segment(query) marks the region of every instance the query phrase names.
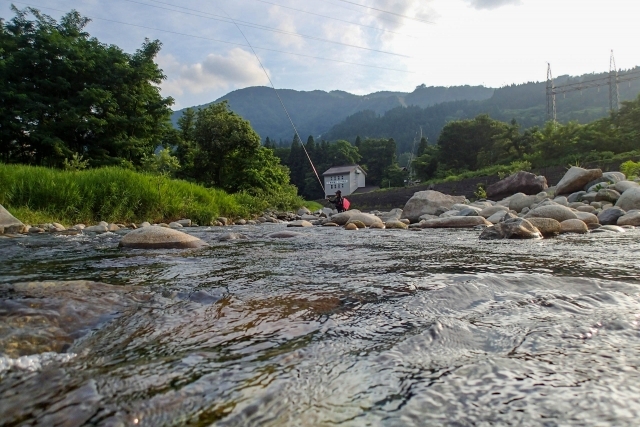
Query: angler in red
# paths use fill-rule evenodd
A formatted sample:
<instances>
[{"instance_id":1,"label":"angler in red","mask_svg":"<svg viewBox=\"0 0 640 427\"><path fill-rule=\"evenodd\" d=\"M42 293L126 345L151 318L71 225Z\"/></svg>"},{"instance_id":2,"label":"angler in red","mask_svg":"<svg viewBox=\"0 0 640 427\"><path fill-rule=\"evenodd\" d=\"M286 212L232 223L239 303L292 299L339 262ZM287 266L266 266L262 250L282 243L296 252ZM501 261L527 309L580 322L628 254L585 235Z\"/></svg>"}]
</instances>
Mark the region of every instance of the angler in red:
<instances>
[{"instance_id":1,"label":"angler in red","mask_svg":"<svg viewBox=\"0 0 640 427\"><path fill-rule=\"evenodd\" d=\"M348 210L350 203L347 199L342 197L341 195L341 191L337 189L334 199L328 199L331 203L335 205L336 209L339 213Z\"/></svg>"}]
</instances>

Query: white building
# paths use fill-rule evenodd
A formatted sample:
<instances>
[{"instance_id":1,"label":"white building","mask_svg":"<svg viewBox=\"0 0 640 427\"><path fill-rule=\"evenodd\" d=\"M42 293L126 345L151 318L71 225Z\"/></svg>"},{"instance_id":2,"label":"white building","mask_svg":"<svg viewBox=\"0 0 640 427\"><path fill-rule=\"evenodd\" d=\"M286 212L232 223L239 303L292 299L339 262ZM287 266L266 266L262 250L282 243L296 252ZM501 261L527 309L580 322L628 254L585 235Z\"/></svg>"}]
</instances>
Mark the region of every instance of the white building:
<instances>
[{"instance_id":1,"label":"white building","mask_svg":"<svg viewBox=\"0 0 640 427\"><path fill-rule=\"evenodd\" d=\"M340 190L342 195L345 196L352 194L359 188L365 187L365 178L366 174L359 165L350 165L348 166L343 166L333 167L323 173L325 192L325 197L335 195L336 191Z\"/></svg>"}]
</instances>

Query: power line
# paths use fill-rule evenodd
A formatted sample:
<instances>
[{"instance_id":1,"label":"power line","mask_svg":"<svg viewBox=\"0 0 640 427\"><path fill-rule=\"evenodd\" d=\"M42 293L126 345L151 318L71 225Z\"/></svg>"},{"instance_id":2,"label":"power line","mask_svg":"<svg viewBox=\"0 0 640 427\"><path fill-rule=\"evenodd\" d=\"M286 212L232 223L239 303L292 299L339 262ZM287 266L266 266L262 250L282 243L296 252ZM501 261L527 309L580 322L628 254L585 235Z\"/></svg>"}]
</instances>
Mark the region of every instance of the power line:
<instances>
[{"instance_id":1,"label":"power line","mask_svg":"<svg viewBox=\"0 0 640 427\"><path fill-rule=\"evenodd\" d=\"M406 37L417 39L417 37L402 33L373 26L369 26L346 20L316 13L303 10L275 3L270 2L265 0L253 0L255 1L276 6L278 7L295 11L325 18L361 27L394 34L399 35Z\"/></svg>"},{"instance_id":2,"label":"power line","mask_svg":"<svg viewBox=\"0 0 640 427\"><path fill-rule=\"evenodd\" d=\"M360 7L381 12L400 17L405 19L409 19L415 21L423 23L432 24L434 24L434 22L411 17L393 12L369 6L364 5L354 2L347 0L336 0L346 3L354 5Z\"/></svg>"},{"instance_id":3,"label":"power line","mask_svg":"<svg viewBox=\"0 0 640 427\"><path fill-rule=\"evenodd\" d=\"M250 47L246 44L233 42L212 38L194 35L156 28L114 20L104 18L84 16L92 20L97 20L115 23L128 26L140 28L177 35L227 44L244 47ZM383 67L372 65L333 59L302 54L274 49L254 46L255 49L268 51L307 58L339 63L377 69L413 74L414 72L405 70ZM36 6L22 2L9 0L1 0L8 2L23 5L29 7L52 10L58 12L67 13L67 11L49 7Z\"/></svg>"},{"instance_id":4,"label":"power line","mask_svg":"<svg viewBox=\"0 0 640 427\"><path fill-rule=\"evenodd\" d=\"M330 40L314 36L306 35L295 32L291 32L260 25L245 21L234 20L240 25L247 27L259 29L272 32L304 38L354 48L401 57L410 58L410 56L361 46L335 41ZM133 0L122 0L128 2L165 10L203 18L234 24L235 23L226 19L222 19L211 17L216 15L201 11L180 6L170 5L173 7L198 12L198 14L196 14L149 4ZM147 0L157 3L169 5L170 4L155 0ZM209 15L211 16L205 16L201 14Z\"/></svg>"}]
</instances>

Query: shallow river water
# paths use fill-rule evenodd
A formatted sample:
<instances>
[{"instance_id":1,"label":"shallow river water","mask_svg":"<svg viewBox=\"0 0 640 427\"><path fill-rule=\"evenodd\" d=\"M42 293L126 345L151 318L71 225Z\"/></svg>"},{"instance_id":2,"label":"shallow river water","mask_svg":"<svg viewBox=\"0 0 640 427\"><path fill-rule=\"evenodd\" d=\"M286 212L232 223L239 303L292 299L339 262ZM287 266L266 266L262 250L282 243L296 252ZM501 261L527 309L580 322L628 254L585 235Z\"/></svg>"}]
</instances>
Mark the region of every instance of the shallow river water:
<instances>
[{"instance_id":1,"label":"shallow river water","mask_svg":"<svg viewBox=\"0 0 640 427\"><path fill-rule=\"evenodd\" d=\"M480 241L476 230L362 230L355 232L323 227L299 230L305 235L291 239L271 239L267 234L284 229L283 224L232 228L250 239L219 243L218 236L231 228L196 228L189 231L212 245L200 250L124 250L117 247L121 235L36 236L0 240L0 414L0 425L219 426L390 426L598 425L637 426L640 419L640 231L575 235L535 241Z\"/></svg>"}]
</instances>

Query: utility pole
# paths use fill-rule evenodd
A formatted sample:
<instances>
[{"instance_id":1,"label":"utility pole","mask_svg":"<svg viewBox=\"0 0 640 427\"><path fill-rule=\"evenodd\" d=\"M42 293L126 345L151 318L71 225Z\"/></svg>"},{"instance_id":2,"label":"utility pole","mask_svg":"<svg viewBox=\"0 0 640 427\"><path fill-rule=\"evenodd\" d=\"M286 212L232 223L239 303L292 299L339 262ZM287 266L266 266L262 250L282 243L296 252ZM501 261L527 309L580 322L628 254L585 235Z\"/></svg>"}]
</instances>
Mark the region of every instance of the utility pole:
<instances>
[{"instance_id":1,"label":"utility pole","mask_svg":"<svg viewBox=\"0 0 640 427\"><path fill-rule=\"evenodd\" d=\"M613 50L611 50L610 60L609 83L610 112L612 113L619 110L619 96L618 77L618 73L615 61Z\"/></svg>"},{"instance_id":2,"label":"utility pole","mask_svg":"<svg viewBox=\"0 0 640 427\"><path fill-rule=\"evenodd\" d=\"M551 68L550 63L548 63L546 92L547 94L547 119L556 122L557 117L556 114L556 96L554 83Z\"/></svg>"}]
</instances>

